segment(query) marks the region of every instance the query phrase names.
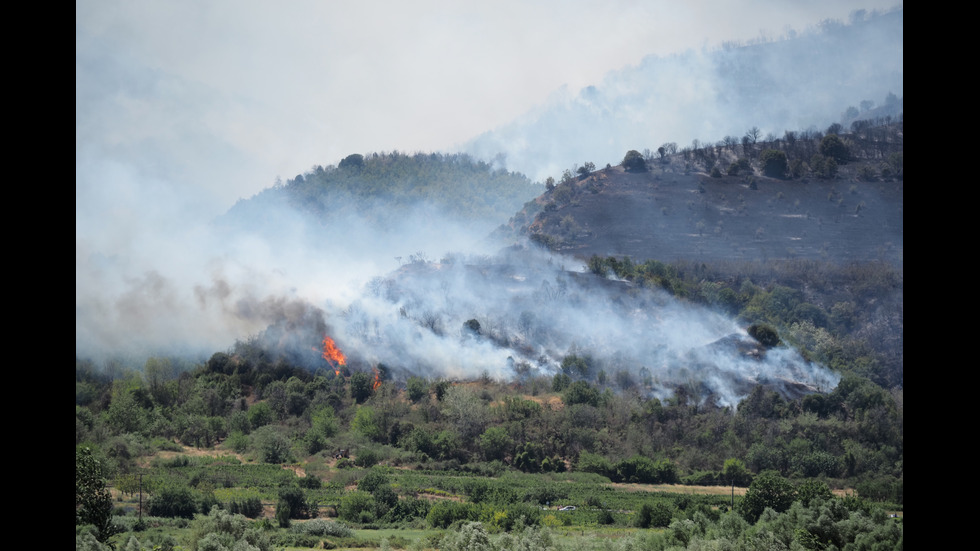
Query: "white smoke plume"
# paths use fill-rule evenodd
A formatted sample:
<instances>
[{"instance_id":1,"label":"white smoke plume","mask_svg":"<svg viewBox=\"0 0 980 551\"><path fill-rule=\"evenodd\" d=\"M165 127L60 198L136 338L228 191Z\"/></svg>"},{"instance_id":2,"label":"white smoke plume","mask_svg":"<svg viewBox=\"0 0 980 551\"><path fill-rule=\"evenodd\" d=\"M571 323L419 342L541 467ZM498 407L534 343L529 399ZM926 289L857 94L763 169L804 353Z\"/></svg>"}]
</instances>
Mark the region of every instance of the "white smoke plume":
<instances>
[{"instance_id":1,"label":"white smoke plume","mask_svg":"<svg viewBox=\"0 0 980 551\"><path fill-rule=\"evenodd\" d=\"M733 406L758 383L769 384L789 395L833 389L839 377L825 368L807 362L792 349L762 350L732 318L679 300L659 290L640 289L585 273L582 264L517 246L504 251L500 256L468 259L462 255L448 255L448 262L410 263L387 277L371 280L363 296L351 303L336 322L338 344L347 348L352 356L370 364L384 363L395 375L471 379L486 376L507 382L533 376L551 376L563 371L562 359L581 357L584 362L565 369L573 379L602 380L615 388L642 385L665 397L679 387L687 387L691 397L708 398L723 406Z\"/></svg>"},{"instance_id":2,"label":"white smoke plume","mask_svg":"<svg viewBox=\"0 0 980 551\"><path fill-rule=\"evenodd\" d=\"M868 101L881 106L889 94L903 96L903 10L896 10L871 17L864 13L854 15L848 23L833 19L801 32L791 30L765 44L730 43L721 47L694 49L665 56L649 55L637 64L609 72L600 82L578 89L566 87L554 92L547 101L514 121L487 132L467 144L466 150L481 158L505 160L507 166L541 180L588 161L600 166L618 164L629 149L655 151L664 143L672 142L683 148L698 140L711 145L730 135L740 139L752 127L781 138L785 131L799 131L813 127L820 130L841 119L845 109Z\"/></svg>"},{"instance_id":3,"label":"white smoke plume","mask_svg":"<svg viewBox=\"0 0 980 551\"><path fill-rule=\"evenodd\" d=\"M517 244L504 248L485 237L493 226L489 221L462 225L419 206L410 217L381 224L357 214L352 205L334 205L337 216L317 220L284 204L265 201L259 217L245 206L217 223L185 228L186 245L177 264L131 264L98 256L77 259L76 289L82 291L76 310L76 355L84 357L182 354L202 361L215 352L228 350L236 340L258 336L260 345L294 363L311 368L330 367L315 351L326 334L334 339L355 369L367 370L383 363L397 379L417 374L428 378L473 379L485 376L504 381L558 374L566 357L581 357L586 364L568 369L571 376L622 387L642 385L665 397L681 386L700 399L710 397L721 405L734 405L758 382L787 388L786 394L832 389L837 381L830 371L808 363L792 350L759 351L733 319L655 291L587 274L582 262Z\"/></svg>"}]
</instances>

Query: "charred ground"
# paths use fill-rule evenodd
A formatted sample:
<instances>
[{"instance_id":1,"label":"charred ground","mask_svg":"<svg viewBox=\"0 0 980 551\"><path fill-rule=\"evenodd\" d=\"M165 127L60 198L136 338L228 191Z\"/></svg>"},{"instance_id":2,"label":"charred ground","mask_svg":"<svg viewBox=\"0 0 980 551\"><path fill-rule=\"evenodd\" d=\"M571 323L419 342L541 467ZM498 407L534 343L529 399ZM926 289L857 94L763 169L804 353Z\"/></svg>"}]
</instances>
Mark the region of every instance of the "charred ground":
<instances>
[{"instance_id":1,"label":"charred ground","mask_svg":"<svg viewBox=\"0 0 980 551\"><path fill-rule=\"evenodd\" d=\"M811 146L802 148L798 139L790 147L785 139L751 145L709 146L646 159L647 171L629 173L622 165L575 176L568 170L561 182L531 202L511 220L506 229L514 235L525 235L557 251L585 258L595 255L671 261L769 260L806 259L841 262L881 260L900 267L903 260L903 182L901 178L902 132L900 126L892 125L885 129L891 139L886 146L871 150L858 134L843 135L849 147L849 158L838 164L831 175L813 167L824 160L807 155L819 149L823 135L810 136ZM760 156L767 150L783 152L796 177L788 169L783 178L766 176Z\"/></svg>"}]
</instances>

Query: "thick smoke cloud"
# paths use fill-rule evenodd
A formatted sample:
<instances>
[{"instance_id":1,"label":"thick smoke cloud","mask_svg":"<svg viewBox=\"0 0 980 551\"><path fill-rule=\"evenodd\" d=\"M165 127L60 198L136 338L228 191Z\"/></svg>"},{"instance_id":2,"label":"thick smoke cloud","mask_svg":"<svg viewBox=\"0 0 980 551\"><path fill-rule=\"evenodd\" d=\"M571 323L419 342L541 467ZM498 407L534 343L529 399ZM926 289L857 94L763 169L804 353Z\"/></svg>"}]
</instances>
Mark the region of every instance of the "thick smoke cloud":
<instances>
[{"instance_id":1,"label":"thick smoke cloud","mask_svg":"<svg viewBox=\"0 0 980 551\"><path fill-rule=\"evenodd\" d=\"M291 325L300 306L335 313L357 297L366 281L397 268L400 263L438 247L445 250L490 251L485 239L494 226L490 221L453 222L421 204L399 219L364 216L365 206L336 204L328 217L314 220L285 204L272 202L244 201L216 221L176 215L173 220L143 204L126 204L124 197L116 203L131 211L132 222L116 232L107 228L97 209L76 217L76 356L100 359L119 355L139 363L141 356L177 354L200 359L265 331L270 325ZM380 199L373 207L382 212L387 208Z\"/></svg>"},{"instance_id":2,"label":"thick smoke cloud","mask_svg":"<svg viewBox=\"0 0 980 551\"><path fill-rule=\"evenodd\" d=\"M663 397L682 387L699 400L709 396L721 405L733 405L757 383L772 384L789 395L834 388L837 378L827 370L806 362L792 350L761 351L732 318L679 301L665 294L588 274L580 262L518 244L505 247L488 239L492 221L471 221L465 226L419 206L403 219L379 222L351 205L335 205L336 216L315 219L284 204L266 203L259 217L243 204L218 222L186 228L187 246L178 265L156 264L154 268L93 256L78 263L85 298L76 308L76 355L86 356L182 354L202 361L215 352L227 350L237 340L247 340L293 363L313 369L328 366L316 350L325 335L331 336L346 354L353 369L368 370L383 362L397 379L417 374L429 378L472 379L485 376L504 381L559 373L564 358L582 358L582 363L566 369L573 378L601 379L623 388L643 384Z\"/></svg>"},{"instance_id":3,"label":"thick smoke cloud","mask_svg":"<svg viewBox=\"0 0 980 551\"><path fill-rule=\"evenodd\" d=\"M472 259L450 255L445 263L409 263L387 277L371 280L363 296L351 303L337 322L337 343L347 347L354 359L372 365L383 362L394 374L469 379L485 376L508 381L531 376L551 376L564 370L574 378L605 381L623 388L646 384L664 398L682 386L695 399L710 397L721 405L734 405L758 383L769 384L790 396L836 387L837 376L826 369L806 362L793 349L762 350L732 318L680 301L660 291L632 288L629 284L595 277L570 260L515 246L497 256ZM580 363L562 361L580 357Z\"/></svg>"}]
</instances>

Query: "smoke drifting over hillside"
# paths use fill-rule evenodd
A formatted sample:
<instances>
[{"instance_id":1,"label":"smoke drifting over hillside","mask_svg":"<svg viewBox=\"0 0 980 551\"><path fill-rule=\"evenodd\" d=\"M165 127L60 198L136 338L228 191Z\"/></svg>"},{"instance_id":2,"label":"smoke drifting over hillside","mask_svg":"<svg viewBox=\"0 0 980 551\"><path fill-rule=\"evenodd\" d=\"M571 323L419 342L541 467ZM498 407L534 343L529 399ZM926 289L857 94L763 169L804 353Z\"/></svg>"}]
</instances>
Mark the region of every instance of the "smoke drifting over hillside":
<instances>
[{"instance_id":1,"label":"smoke drifting over hillside","mask_svg":"<svg viewBox=\"0 0 980 551\"><path fill-rule=\"evenodd\" d=\"M372 279L365 294L350 304L337 321L337 340L358 359L369 364L385 363L395 374L470 379L483 375L500 380L516 380L529 376L550 376L563 371L572 377L607 383L617 389L643 385L664 397L683 387L690 397L700 399L710 396L721 405L734 405L758 383L770 384L790 395L834 388L839 377L824 368L807 363L793 349L763 350L732 319L709 310L681 302L659 290L640 289L585 273L581 265L559 266L568 259L550 257L534 250L515 247L494 258L465 259L455 255L443 263L417 263L406 265L389 277Z\"/></svg>"},{"instance_id":2,"label":"smoke drifting over hillside","mask_svg":"<svg viewBox=\"0 0 980 551\"><path fill-rule=\"evenodd\" d=\"M503 158L510 169L522 171L534 178L558 177L564 170L588 161L600 166L619 163L629 149L654 151L668 141L684 147L697 140L712 144L731 134L739 139L752 126L781 138L785 130L796 131L814 127L822 130L834 122L840 122L845 108L868 100L881 105L889 93L903 96L903 11L874 16L855 15L849 25L833 20L801 34L791 30L780 40L748 46L729 44L722 48L695 50L669 56L648 56L635 66L610 72L603 81L579 90L564 88L553 94L547 102L512 123L483 134L467 145L467 151L484 158Z\"/></svg>"},{"instance_id":3,"label":"smoke drifting over hillside","mask_svg":"<svg viewBox=\"0 0 980 551\"><path fill-rule=\"evenodd\" d=\"M325 334L334 338L355 369L368 370L383 362L398 379L415 374L430 378L474 379L485 375L502 381L558 373L565 358L582 358L579 364L564 367L570 375L624 388L643 384L664 396L683 386L693 398L711 395L721 405L734 405L757 381L787 387L787 394L832 388L837 380L831 372L806 362L790 349L759 353L733 319L679 301L663 293L639 289L588 274L578 262L518 246L500 251L483 237L491 226L477 223L472 231L427 211L382 228L339 204L335 211L352 213L318 221L283 204L275 210L266 206L264 219L244 218L196 233L203 240L188 249L179 266L124 278L117 294L101 283L85 290L89 300L77 309L76 353L172 354L176 350L203 359L238 339L254 336L256 344L291 362L313 369L331 366L316 352ZM86 262L93 285L107 273L120 274L122 265L100 274L96 263ZM444 252L430 255L425 246L444 246Z\"/></svg>"},{"instance_id":4,"label":"smoke drifting over hillside","mask_svg":"<svg viewBox=\"0 0 980 551\"><path fill-rule=\"evenodd\" d=\"M353 205L333 204L335 216L320 218L268 200L258 212L243 204L219 223L190 229L178 263L156 263L154 270L116 258L79 258L76 286L80 298L76 310L76 354L80 356L183 354L202 361L215 352L226 350L237 339L247 339L290 362L313 369L331 367L317 352L324 336L331 336L347 356L352 369L369 370L383 362L398 379L417 374L429 378L471 379L486 376L505 381L560 372L564 358L582 358L578 364L563 367L574 378L601 380L621 389L642 384L665 396L684 386L692 397L712 396L721 405L735 404L757 381L786 387L786 394L834 388L837 379L830 371L807 363L790 349L759 353L734 320L663 294L587 274L579 262L516 245L505 249L487 239L491 221L463 225L420 208L404 219L379 224Z\"/></svg>"},{"instance_id":5,"label":"smoke drifting over hillside","mask_svg":"<svg viewBox=\"0 0 980 551\"><path fill-rule=\"evenodd\" d=\"M248 196L275 179L357 151L444 149L523 113L564 82L548 105L473 142L470 150L540 179L585 161L618 163L626 150L741 134L751 125L773 132L832 122L845 106L902 92L901 15L897 35L869 41L861 52L841 42L832 57L789 62L817 79L806 80L769 59L765 44L747 58L730 49L672 55L689 36L667 16L694 20L702 38L797 25L846 14L852 2L812 1L785 21L787 2L758 2L747 8L720 1L713 21L695 15L700 9L679 3L674 14L657 13L642 2L496 7L407 21L400 5L383 10L358 2L301 3L243 10L237 3L204 9L186 2L135 6L122 2L79 5L76 16L76 357L97 359L120 357L137 366L149 355L179 355L199 361L253 335L301 364L322 361L312 350L328 332L363 369L381 361L400 373L464 378L486 374L503 379L557 372L564 356L589 357L577 376L649 383L660 391L682 386L732 404L753 381L796 381L827 390L835 384L833 376L784 349L758 357L748 354L734 320L646 291L636 303L622 297L639 291L583 274L574 261L517 251L495 259L502 245L484 238L502 220L458 222L419 206L412 215L396 219L362 216L365 205L336 204L315 222L283 203L236 214L236 224L211 222L236 197ZM646 49L653 24L670 26L669 46ZM660 53L598 82L597 75L653 50ZM456 262L439 262L452 251L461 251ZM480 323L479 332L462 328L471 319ZM878 43L883 57L864 57Z\"/></svg>"}]
</instances>

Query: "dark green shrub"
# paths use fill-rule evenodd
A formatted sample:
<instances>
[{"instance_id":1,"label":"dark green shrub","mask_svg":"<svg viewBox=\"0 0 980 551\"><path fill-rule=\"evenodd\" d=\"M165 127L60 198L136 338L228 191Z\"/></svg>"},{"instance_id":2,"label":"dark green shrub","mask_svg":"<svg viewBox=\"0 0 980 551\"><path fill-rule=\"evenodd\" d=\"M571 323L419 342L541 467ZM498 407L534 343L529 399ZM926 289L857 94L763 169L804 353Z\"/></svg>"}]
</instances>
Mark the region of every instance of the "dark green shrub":
<instances>
[{"instance_id":1,"label":"dark green shrub","mask_svg":"<svg viewBox=\"0 0 980 551\"><path fill-rule=\"evenodd\" d=\"M788 160L786 155L783 151L772 149L766 149L760 155L759 160L762 167L762 172L767 176L775 178L783 178L788 170Z\"/></svg>"},{"instance_id":2,"label":"dark green shrub","mask_svg":"<svg viewBox=\"0 0 980 551\"><path fill-rule=\"evenodd\" d=\"M766 348L772 348L780 344L780 340L778 334L774 328L766 324L759 323L751 325L747 330L748 334Z\"/></svg>"},{"instance_id":3,"label":"dark green shrub","mask_svg":"<svg viewBox=\"0 0 980 551\"><path fill-rule=\"evenodd\" d=\"M848 147L840 137L835 134L827 134L821 141L819 147L820 154L832 159L839 164L845 164L850 158L850 152Z\"/></svg>"},{"instance_id":4,"label":"dark green shrub","mask_svg":"<svg viewBox=\"0 0 980 551\"><path fill-rule=\"evenodd\" d=\"M354 491L347 494L342 497L337 508L338 516L345 521L360 523L365 521L369 522L373 521L373 512L375 505L373 498L369 493L361 491Z\"/></svg>"},{"instance_id":5,"label":"dark green shrub","mask_svg":"<svg viewBox=\"0 0 980 551\"><path fill-rule=\"evenodd\" d=\"M374 493L376 489L383 485L386 485L390 484L390 478L383 468L371 468L368 473L358 482L357 487L358 490L370 493Z\"/></svg>"},{"instance_id":6,"label":"dark green shrub","mask_svg":"<svg viewBox=\"0 0 980 551\"><path fill-rule=\"evenodd\" d=\"M615 519L609 510L602 509L597 513L596 520L599 525L610 525L615 523Z\"/></svg>"},{"instance_id":7,"label":"dark green shrub","mask_svg":"<svg viewBox=\"0 0 980 551\"><path fill-rule=\"evenodd\" d=\"M192 518L198 510L197 502L193 493L187 486L169 485L160 489L149 499L147 511L150 516Z\"/></svg>"},{"instance_id":8,"label":"dark green shrub","mask_svg":"<svg viewBox=\"0 0 980 551\"><path fill-rule=\"evenodd\" d=\"M743 498L738 504L739 511L748 522L755 523L766 508L770 508L778 513L786 511L795 500L796 492L792 485L785 479L774 472L763 472L754 479L749 489Z\"/></svg>"},{"instance_id":9,"label":"dark green shrub","mask_svg":"<svg viewBox=\"0 0 980 551\"><path fill-rule=\"evenodd\" d=\"M238 500L234 499L229 502L228 507L229 511L233 514L240 514L249 518L257 518L262 514L263 508L261 500L257 497L251 497Z\"/></svg>"},{"instance_id":10,"label":"dark green shrub","mask_svg":"<svg viewBox=\"0 0 980 551\"><path fill-rule=\"evenodd\" d=\"M644 172L648 169L644 158L642 154L635 150L630 150L624 157L622 164L623 168L628 172Z\"/></svg>"},{"instance_id":11,"label":"dark green shrub","mask_svg":"<svg viewBox=\"0 0 980 551\"><path fill-rule=\"evenodd\" d=\"M299 487L293 486L288 486L279 489L279 498L276 507L278 520L280 509L284 509L289 519L301 519L315 517L317 509L315 502L307 500L303 492Z\"/></svg>"},{"instance_id":12,"label":"dark green shrub","mask_svg":"<svg viewBox=\"0 0 980 551\"><path fill-rule=\"evenodd\" d=\"M378 454L372 450L368 449L358 450L358 453L354 460L354 465L365 468L371 467L377 464L381 460Z\"/></svg>"},{"instance_id":13,"label":"dark green shrub","mask_svg":"<svg viewBox=\"0 0 980 551\"><path fill-rule=\"evenodd\" d=\"M319 478L314 475L308 475L308 476L299 478L298 481L299 486L302 488L314 490L322 488L322 483Z\"/></svg>"}]
</instances>

